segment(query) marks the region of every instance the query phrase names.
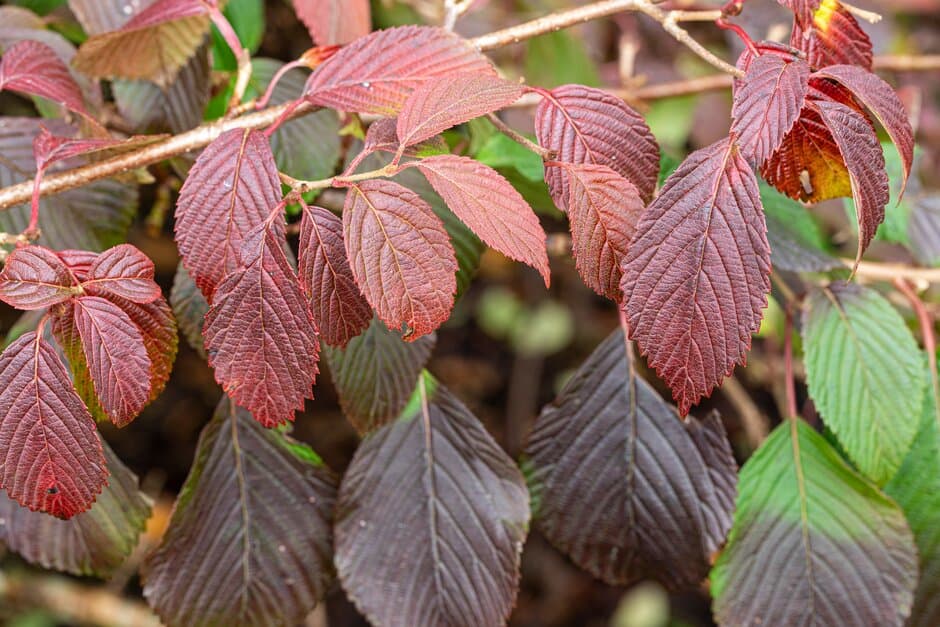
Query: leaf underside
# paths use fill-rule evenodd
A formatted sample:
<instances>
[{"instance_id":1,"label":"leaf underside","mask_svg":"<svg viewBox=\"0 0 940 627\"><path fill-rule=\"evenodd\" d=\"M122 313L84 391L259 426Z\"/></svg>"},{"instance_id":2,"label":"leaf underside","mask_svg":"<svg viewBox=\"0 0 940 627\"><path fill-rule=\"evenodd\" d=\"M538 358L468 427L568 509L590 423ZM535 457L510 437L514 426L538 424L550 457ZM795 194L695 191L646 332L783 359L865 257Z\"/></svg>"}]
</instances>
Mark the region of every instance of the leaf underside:
<instances>
[{"instance_id":1,"label":"leaf underside","mask_svg":"<svg viewBox=\"0 0 940 627\"><path fill-rule=\"evenodd\" d=\"M369 0L292 0L297 15L307 28L313 41L320 46L346 44L369 33L371 29L371 13Z\"/></svg>"},{"instance_id":2,"label":"leaf underside","mask_svg":"<svg viewBox=\"0 0 940 627\"><path fill-rule=\"evenodd\" d=\"M804 28L797 20L791 33L790 46L805 53L807 61L813 68L822 68L832 65L845 64L859 66L871 72L873 57L871 41L854 16L836 0L822 0L819 7L813 14L812 24Z\"/></svg>"}]
</instances>

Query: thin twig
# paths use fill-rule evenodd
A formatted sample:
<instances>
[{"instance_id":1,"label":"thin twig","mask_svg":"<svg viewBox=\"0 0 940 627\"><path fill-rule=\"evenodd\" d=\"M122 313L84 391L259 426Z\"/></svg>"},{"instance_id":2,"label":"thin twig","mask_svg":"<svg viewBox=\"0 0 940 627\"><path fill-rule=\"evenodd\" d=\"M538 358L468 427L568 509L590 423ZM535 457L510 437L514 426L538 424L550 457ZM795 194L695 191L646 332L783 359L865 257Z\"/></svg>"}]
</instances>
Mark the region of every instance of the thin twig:
<instances>
[{"instance_id":1,"label":"thin twig","mask_svg":"<svg viewBox=\"0 0 940 627\"><path fill-rule=\"evenodd\" d=\"M533 142L510 127L504 122L494 113L490 113L486 116L496 127L501 132L521 145L540 156L544 161L554 159L556 156L554 152L546 149Z\"/></svg>"},{"instance_id":2,"label":"thin twig","mask_svg":"<svg viewBox=\"0 0 940 627\"><path fill-rule=\"evenodd\" d=\"M898 278L931 283L940 283L940 268L925 268L892 263L870 262L860 261L855 274L860 281L893 281ZM848 259L841 259L848 269L850 270L856 261Z\"/></svg>"},{"instance_id":3,"label":"thin twig","mask_svg":"<svg viewBox=\"0 0 940 627\"><path fill-rule=\"evenodd\" d=\"M684 29L678 25L673 12L665 12L655 5L645 2L641 2L637 9L661 24L664 30L671 35L678 41L700 56L705 61L724 72L737 77L743 77L744 72L716 56L695 39Z\"/></svg>"},{"instance_id":4,"label":"thin twig","mask_svg":"<svg viewBox=\"0 0 940 627\"><path fill-rule=\"evenodd\" d=\"M870 11L862 9L846 2L840 2L841 6L850 13L872 24L878 23L882 20L882 16L880 14Z\"/></svg>"}]
</instances>

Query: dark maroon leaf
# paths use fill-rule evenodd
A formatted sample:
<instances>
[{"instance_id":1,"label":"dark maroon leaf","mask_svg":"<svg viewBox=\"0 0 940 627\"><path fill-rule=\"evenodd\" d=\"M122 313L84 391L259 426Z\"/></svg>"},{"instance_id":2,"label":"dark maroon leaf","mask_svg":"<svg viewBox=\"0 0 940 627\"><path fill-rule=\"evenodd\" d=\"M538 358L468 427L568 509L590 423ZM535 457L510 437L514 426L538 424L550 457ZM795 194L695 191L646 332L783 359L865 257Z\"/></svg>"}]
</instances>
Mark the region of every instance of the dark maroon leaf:
<instances>
[{"instance_id":1,"label":"dark maroon leaf","mask_svg":"<svg viewBox=\"0 0 940 627\"><path fill-rule=\"evenodd\" d=\"M637 377L625 347L626 338L620 329L606 339L579 368L553 403L544 408L533 429L526 451L530 489L537 497L536 523L551 541L591 574L613 585L627 585L641 579L655 579L672 588L694 587L707 576L712 554L720 548L731 526L736 484L736 465L720 420L714 413L702 422L692 419L682 421L648 383Z\"/></svg>"},{"instance_id":2,"label":"dark maroon leaf","mask_svg":"<svg viewBox=\"0 0 940 627\"><path fill-rule=\"evenodd\" d=\"M71 75L68 68L50 47L40 42L32 40L24 40L7 49L0 60L0 90L7 89L45 98L61 104L70 110L83 114L87 114L81 89Z\"/></svg>"},{"instance_id":3,"label":"dark maroon leaf","mask_svg":"<svg viewBox=\"0 0 940 627\"><path fill-rule=\"evenodd\" d=\"M112 248L98 255L88 270L82 286L88 293L96 295L115 295L134 302L145 304L153 301L161 296L160 288L154 281L154 263L137 248L129 244L123 244Z\"/></svg>"},{"instance_id":4,"label":"dark maroon leaf","mask_svg":"<svg viewBox=\"0 0 940 627\"><path fill-rule=\"evenodd\" d=\"M551 91L551 97L545 97L536 108L535 130L540 145L555 152L559 161L606 165L635 185L646 203L653 197L659 171L659 148L643 117L618 98L601 90L580 85L563 85ZM567 190L560 171L550 174L546 171L546 180L555 198L567 198Z\"/></svg>"},{"instance_id":5,"label":"dark maroon leaf","mask_svg":"<svg viewBox=\"0 0 940 627\"><path fill-rule=\"evenodd\" d=\"M426 140L456 125L507 106L516 101L523 93L522 86L491 75L476 73L464 73L431 79L416 88L406 101L397 119L397 135L401 143L407 146Z\"/></svg>"},{"instance_id":6,"label":"dark maroon leaf","mask_svg":"<svg viewBox=\"0 0 940 627\"><path fill-rule=\"evenodd\" d=\"M150 400L155 399L164 389L169 379L178 348L178 338L176 322L170 307L162 295L158 299L146 304L137 303L112 295L107 298L120 307L136 325L141 333L147 353L151 363L150 376Z\"/></svg>"},{"instance_id":7,"label":"dark maroon leaf","mask_svg":"<svg viewBox=\"0 0 940 627\"><path fill-rule=\"evenodd\" d=\"M0 358L0 483L10 497L32 510L41 511L66 519L89 509L107 482L108 473L93 419L72 387L68 374L54 347L34 331L24 334L6 348Z\"/></svg>"},{"instance_id":8,"label":"dark maroon leaf","mask_svg":"<svg viewBox=\"0 0 940 627\"><path fill-rule=\"evenodd\" d=\"M743 363L753 334L758 330L770 285L770 252L756 178L735 145L726 139L690 155L666 182L659 196L642 215L627 253L622 285L631 334L651 364L670 387L683 416L702 397L708 395L738 363Z\"/></svg>"},{"instance_id":9,"label":"dark maroon leaf","mask_svg":"<svg viewBox=\"0 0 940 627\"><path fill-rule=\"evenodd\" d=\"M237 266L239 249L246 234L262 223L282 198L277 166L267 140L261 131L234 129L223 134L208 146L196 161L181 190L176 210L176 238L184 265L209 301L217 284Z\"/></svg>"},{"instance_id":10,"label":"dark maroon leaf","mask_svg":"<svg viewBox=\"0 0 940 627\"><path fill-rule=\"evenodd\" d=\"M823 0L820 7L815 11L812 21L805 26L796 20L791 34L790 45L806 54L807 61L814 68L822 68L832 65L842 64L855 65L871 71L873 58L871 41L854 16L836 0Z\"/></svg>"},{"instance_id":11,"label":"dark maroon leaf","mask_svg":"<svg viewBox=\"0 0 940 627\"><path fill-rule=\"evenodd\" d=\"M325 343L332 346L345 347L350 340L361 333L369 324L373 316L372 309L359 291L347 260L343 237L342 219L325 209L313 206L304 208L301 226L298 269L301 287L310 301L314 319Z\"/></svg>"},{"instance_id":12,"label":"dark maroon leaf","mask_svg":"<svg viewBox=\"0 0 940 627\"><path fill-rule=\"evenodd\" d=\"M296 13L307 28L313 41L320 46L348 43L369 33L371 29L371 14L369 0L292 0Z\"/></svg>"},{"instance_id":13,"label":"dark maroon leaf","mask_svg":"<svg viewBox=\"0 0 940 627\"><path fill-rule=\"evenodd\" d=\"M736 87L732 112L733 120L731 131L735 136L745 158L759 166L775 152L800 115L808 89L809 74L810 70L808 64L801 60L788 61L775 54L765 54L751 61L744 77Z\"/></svg>"},{"instance_id":14,"label":"dark maroon leaf","mask_svg":"<svg viewBox=\"0 0 940 627\"><path fill-rule=\"evenodd\" d=\"M311 449L276 430L263 429L247 412L223 397L212 421L202 431L192 469L181 492L161 545L148 557L143 566L144 594L166 625L207 626L236 625L250 627L300 624L329 588L332 580L332 539L331 522L336 490L336 478Z\"/></svg>"},{"instance_id":15,"label":"dark maroon leaf","mask_svg":"<svg viewBox=\"0 0 940 627\"><path fill-rule=\"evenodd\" d=\"M365 434L390 422L402 411L415 388L420 373L427 363L436 341L436 334L426 335L412 342L403 341L400 332L392 331L374 317L367 329L348 343L344 349L326 348L325 353L334 385L344 414L360 434Z\"/></svg>"},{"instance_id":16,"label":"dark maroon leaf","mask_svg":"<svg viewBox=\"0 0 940 627\"><path fill-rule=\"evenodd\" d=\"M780 4L792 10L795 15L796 21L803 25L809 24L813 19L813 15L815 11L819 6L821 0L777 0Z\"/></svg>"},{"instance_id":17,"label":"dark maroon leaf","mask_svg":"<svg viewBox=\"0 0 940 627\"><path fill-rule=\"evenodd\" d=\"M490 247L513 259L528 264L539 272L547 287L550 283L550 270L546 247L546 235L532 209L518 191L495 170L470 158L449 154L434 156L412 162L425 176L453 213Z\"/></svg>"},{"instance_id":18,"label":"dark maroon leaf","mask_svg":"<svg viewBox=\"0 0 940 627\"><path fill-rule=\"evenodd\" d=\"M395 331L407 326L406 339L412 340L432 332L449 317L456 289L455 273L458 268L453 248L443 224L428 204L412 191L390 181L377 179L350 186L343 214L346 252L352 271L360 290L382 321Z\"/></svg>"},{"instance_id":19,"label":"dark maroon leaf","mask_svg":"<svg viewBox=\"0 0 940 627\"><path fill-rule=\"evenodd\" d=\"M121 462L105 442L101 440L105 459L110 472L109 481L89 511L77 515L68 520L63 520L38 512L32 512L0 493L0 541L28 561L43 567L67 572L76 575L108 577L121 566L136 546L151 512L150 502L138 489L137 477Z\"/></svg>"},{"instance_id":20,"label":"dark maroon leaf","mask_svg":"<svg viewBox=\"0 0 940 627\"><path fill-rule=\"evenodd\" d=\"M831 132L847 167L850 177L852 194L856 209L859 233L859 240L856 261L860 260L865 250L873 238L878 226L884 219L884 209L889 199L888 180L882 148L868 121L860 114L845 105L832 101L821 100L814 103L813 107Z\"/></svg>"},{"instance_id":21,"label":"dark maroon leaf","mask_svg":"<svg viewBox=\"0 0 940 627\"><path fill-rule=\"evenodd\" d=\"M300 288L298 279L284 252L283 217L278 215L275 222L263 224L248 235L242 245L239 267L226 276L219 285L205 319L204 333L206 349L217 380L236 403L248 409L262 425L270 427L293 420L294 411L303 408L304 398L313 398L311 389L316 376L319 345L316 328L308 302Z\"/></svg>"},{"instance_id":22,"label":"dark maroon leaf","mask_svg":"<svg viewBox=\"0 0 940 627\"><path fill-rule=\"evenodd\" d=\"M348 45L326 61L311 75L306 88L306 97L313 103L346 111L395 116L413 90L429 79L451 76L458 73L475 73L493 76L496 72L490 61L467 40L440 28L419 26L403 26L375 32Z\"/></svg>"},{"instance_id":23,"label":"dark maroon leaf","mask_svg":"<svg viewBox=\"0 0 940 627\"><path fill-rule=\"evenodd\" d=\"M813 77L824 77L835 81L850 91L853 96L871 110L890 136L901 157L903 168L904 183L902 187L902 192L910 175L914 154L914 137L908 115L900 99L894 89L878 76L857 66L847 65L836 65L820 69Z\"/></svg>"},{"instance_id":24,"label":"dark maroon leaf","mask_svg":"<svg viewBox=\"0 0 940 627\"><path fill-rule=\"evenodd\" d=\"M577 268L586 284L598 293L620 303L621 298L622 265L639 219L644 209L644 204L635 186L607 166L592 164L571 164L554 161L545 171L560 170L568 192L566 198L555 198L556 204L564 208L568 216L572 238L572 246Z\"/></svg>"},{"instance_id":25,"label":"dark maroon leaf","mask_svg":"<svg viewBox=\"0 0 940 627\"><path fill-rule=\"evenodd\" d=\"M127 314L111 301L95 296L84 296L73 301L74 325L80 339L88 369L99 402L103 410L116 426L123 427L133 420L150 399L150 373L151 365L141 332Z\"/></svg>"},{"instance_id":26,"label":"dark maroon leaf","mask_svg":"<svg viewBox=\"0 0 940 627\"><path fill-rule=\"evenodd\" d=\"M88 365L81 337L75 324L74 304L68 303L56 310L57 314L52 319L52 333L54 338L67 362L72 374L72 383L77 393L93 418L100 422L110 422L111 418L101 406Z\"/></svg>"},{"instance_id":27,"label":"dark maroon leaf","mask_svg":"<svg viewBox=\"0 0 940 627\"><path fill-rule=\"evenodd\" d=\"M375 625L503 625L513 607L519 575L519 559L529 519L528 495L519 470L464 405L427 374L420 379L415 395L398 420L366 438L357 451L341 483L336 515L336 566L344 589L362 613Z\"/></svg>"},{"instance_id":28,"label":"dark maroon leaf","mask_svg":"<svg viewBox=\"0 0 940 627\"><path fill-rule=\"evenodd\" d=\"M6 260L0 276L0 300L14 307L24 310L43 309L66 300L78 292L77 281L65 264L55 252L40 246L27 246L14 250Z\"/></svg>"}]
</instances>

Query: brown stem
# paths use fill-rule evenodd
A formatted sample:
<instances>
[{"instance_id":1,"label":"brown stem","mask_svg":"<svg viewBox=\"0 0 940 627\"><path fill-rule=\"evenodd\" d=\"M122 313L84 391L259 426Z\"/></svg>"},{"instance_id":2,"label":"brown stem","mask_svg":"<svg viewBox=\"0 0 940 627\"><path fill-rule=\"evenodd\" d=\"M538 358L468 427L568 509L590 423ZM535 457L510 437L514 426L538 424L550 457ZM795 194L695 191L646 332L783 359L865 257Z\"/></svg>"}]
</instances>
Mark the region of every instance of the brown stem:
<instances>
[{"instance_id":1,"label":"brown stem","mask_svg":"<svg viewBox=\"0 0 940 627\"><path fill-rule=\"evenodd\" d=\"M784 338L784 357L786 388L787 410L790 418L795 419L798 415L793 367L792 346L793 324L793 301L787 302L786 311Z\"/></svg>"},{"instance_id":2,"label":"brown stem","mask_svg":"<svg viewBox=\"0 0 940 627\"><path fill-rule=\"evenodd\" d=\"M553 151L545 149L527 138L513 129L504 122L494 113L489 113L487 116L490 121L501 132L521 145L540 156L544 161L554 159L556 155Z\"/></svg>"}]
</instances>

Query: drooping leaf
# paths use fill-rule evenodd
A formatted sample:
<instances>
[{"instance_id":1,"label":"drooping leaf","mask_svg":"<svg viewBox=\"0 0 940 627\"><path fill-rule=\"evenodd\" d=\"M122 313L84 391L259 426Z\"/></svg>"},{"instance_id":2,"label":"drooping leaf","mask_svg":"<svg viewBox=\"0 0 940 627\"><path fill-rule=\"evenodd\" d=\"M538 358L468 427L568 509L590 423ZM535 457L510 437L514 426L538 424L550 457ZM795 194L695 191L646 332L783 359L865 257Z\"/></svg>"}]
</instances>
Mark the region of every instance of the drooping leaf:
<instances>
[{"instance_id":1,"label":"drooping leaf","mask_svg":"<svg viewBox=\"0 0 940 627\"><path fill-rule=\"evenodd\" d=\"M659 170L659 148L643 117L618 98L602 90L578 85L564 85L551 91L551 99L545 96L536 109L535 130L540 145L555 152L557 160L573 163L590 163L608 166L632 183L647 203L652 197ZM555 198L567 198L567 190L560 172L546 173L546 180Z\"/></svg>"},{"instance_id":2,"label":"drooping leaf","mask_svg":"<svg viewBox=\"0 0 940 627\"><path fill-rule=\"evenodd\" d=\"M224 396L211 422L203 429L192 468L178 499L162 544L144 561L144 595L166 625L204 627L219 625L239 625L258 627L279 624L299 624L328 589L332 579L332 535L330 523L336 493L336 479L311 449L276 430L264 429L247 411L237 408Z\"/></svg>"},{"instance_id":3,"label":"drooping leaf","mask_svg":"<svg viewBox=\"0 0 940 627\"><path fill-rule=\"evenodd\" d=\"M437 155L413 162L414 166L420 169L436 192L442 197L449 209L489 246L511 258L525 263L538 270L547 287L551 279L546 246L546 237L537 217L524 199L507 180L494 170L470 158L454 155Z\"/></svg>"},{"instance_id":4,"label":"drooping leaf","mask_svg":"<svg viewBox=\"0 0 940 627\"><path fill-rule=\"evenodd\" d=\"M305 207L301 224L298 270L301 287L310 302L311 310L324 342L330 346L345 347L351 339L363 332L373 318L372 309L359 291L348 262L344 245L342 220L328 210L315 206Z\"/></svg>"},{"instance_id":5,"label":"drooping leaf","mask_svg":"<svg viewBox=\"0 0 940 627\"><path fill-rule=\"evenodd\" d=\"M81 45L73 63L78 70L90 76L104 78L147 79L165 87L171 84L180 70L196 51L208 31L210 22L208 5L200 0L157 0L134 16L119 29L94 35Z\"/></svg>"},{"instance_id":6,"label":"drooping leaf","mask_svg":"<svg viewBox=\"0 0 940 627\"><path fill-rule=\"evenodd\" d=\"M764 54L751 61L745 75L735 89L732 113L733 120L731 131L735 136L745 158L756 164L761 164L775 152L800 115L808 89L810 68L807 63L799 59L788 61L776 54Z\"/></svg>"},{"instance_id":7,"label":"drooping leaf","mask_svg":"<svg viewBox=\"0 0 940 627\"><path fill-rule=\"evenodd\" d=\"M206 350L217 381L235 402L249 410L262 425L270 427L293 420L294 411L303 408L304 399L313 397L311 389L316 376L319 345L316 328L308 301L300 289L298 279L284 252L283 217L277 216L278 222L264 223L247 235L242 245L239 267L220 281L205 319L204 333Z\"/></svg>"},{"instance_id":8,"label":"drooping leaf","mask_svg":"<svg viewBox=\"0 0 940 627\"><path fill-rule=\"evenodd\" d=\"M406 101L397 119L397 134L401 143L407 146L426 140L458 124L510 105L523 95L522 86L489 74L471 73L462 73L428 80L416 88Z\"/></svg>"},{"instance_id":9,"label":"drooping leaf","mask_svg":"<svg viewBox=\"0 0 940 627\"><path fill-rule=\"evenodd\" d=\"M136 546L151 511L149 499L139 491L137 477L118 458L102 439L104 457L110 472L109 481L89 511L77 515L66 521L38 512L32 512L0 493L0 541L28 561L44 568L60 570L76 575L108 577L121 566Z\"/></svg>"},{"instance_id":10,"label":"drooping leaf","mask_svg":"<svg viewBox=\"0 0 940 627\"><path fill-rule=\"evenodd\" d=\"M796 202L784 196L765 183L760 183L761 199L767 225L767 236L771 249L772 268L800 272L823 272L844 267L843 262L827 253L822 233L807 209Z\"/></svg>"},{"instance_id":11,"label":"drooping leaf","mask_svg":"<svg viewBox=\"0 0 940 627\"><path fill-rule=\"evenodd\" d=\"M902 161L903 173L902 193L907 180L910 176L914 155L914 142L913 131L903 104L892 87L878 76L857 66L849 65L835 65L818 70L813 76L827 78L835 81L850 91L855 98L869 108L888 133L897 149Z\"/></svg>"},{"instance_id":12,"label":"drooping leaf","mask_svg":"<svg viewBox=\"0 0 940 627\"><path fill-rule=\"evenodd\" d=\"M66 519L89 509L107 481L108 473L93 419L72 387L66 370L54 348L35 332L29 331L9 345L0 356L0 449L0 485L12 499L34 511L41 511Z\"/></svg>"},{"instance_id":13,"label":"drooping leaf","mask_svg":"<svg viewBox=\"0 0 940 627\"><path fill-rule=\"evenodd\" d=\"M221 135L207 147L196 161L180 192L177 204L175 229L176 239L185 267L210 303L215 286L237 266L239 250L247 233L262 223L282 198L277 166L267 140L261 131L234 129Z\"/></svg>"},{"instance_id":14,"label":"drooping leaf","mask_svg":"<svg viewBox=\"0 0 940 627\"><path fill-rule=\"evenodd\" d=\"M173 286L170 295L170 302L180 330L192 348L198 352L203 358L207 357L205 350L202 332L205 316L209 309L209 305L202 293L197 287L184 266L180 263L174 276Z\"/></svg>"},{"instance_id":15,"label":"drooping leaf","mask_svg":"<svg viewBox=\"0 0 940 627\"><path fill-rule=\"evenodd\" d=\"M18 309L25 310L43 309L67 300L77 292L77 282L65 264L56 253L44 247L32 245L13 250L7 258L0 276L0 300Z\"/></svg>"},{"instance_id":16,"label":"drooping leaf","mask_svg":"<svg viewBox=\"0 0 940 627\"><path fill-rule=\"evenodd\" d=\"M103 408L99 400L87 361L81 337L75 324L74 306L68 302L52 319L52 334L66 360L72 375L72 383L76 392L91 415L97 422L110 422L111 418Z\"/></svg>"},{"instance_id":17,"label":"drooping leaf","mask_svg":"<svg viewBox=\"0 0 940 627\"><path fill-rule=\"evenodd\" d=\"M494 76L495 71L490 61L466 40L448 31L436 27L414 26L403 26L375 32L347 45L317 68L308 81L305 92L307 99L315 104L352 112L369 113L391 116L398 112L413 90L429 79L451 76L458 73L473 73Z\"/></svg>"},{"instance_id":18,"label":"drooping leaf","mask_svg":"<svg viewBox=\"0 0 940 627\"><path fill-rule=\"evenodd\" d=\"M712 555L722 544L730 527L735 496L736 466L720 420L714 414L703 422L691 418L683 422L649 384L637 377L625 347L626 338L620 329L611 334L579 368L553 403L544 408L533 429L526 452L530 488L535 496L537 525L552 542L593 575L612 585L624 585L650 577L674 588L693 587L707 576Z\"/></svg>"},{"instance_id":19,"label":"drooping leaf","mask_svg":"<svg viewBox=\"0 0 940 627\"><path fill-rule=\"evenodd\" d=\"M412 340L432 332L448 318L454 302L457 262L444 225L426 202L410 190L390 181L377 179L350 186L343 214L343 227L347 257L360 290L383 322L393 329L407 327L406 338Z\"/></svg>"},{"instance_id":20,"label":"drooping leaf","mask_svg":"<svg viewBox=\"0 0 940 627\"><path fill-rule=\"evenodd\" d=\"M900 466L916 433L924 396L925 382L922 356L912 335L899 314L876 291L851 284L835 284L811 293L804 319L803 331L809 392L826 424L836 435L840 443L861 471L881 486L889 480Z\"/></svg>"},{"instance_id":21,"label":"drooping leaf","mask_svg":"<svg viewBox=\"0 0 940 627\"><path fill-rule=\"evenodd\" d=\"M0 60L0 90L7 89L52 100L77 113L87 114L81 89L70 73L68 68L50 47L43 43L32 40L24 40L7 49Z\"/></svg>"},{"instance_id":22,"label":"drooping leaf","mask_svg":"<svg viewBox=\"0 0 940 627\"><path fill-rule=\"evenodd\" d=\"M154 265L150 258L130 244L123 244L107 250L97 256L87 271L86 277L82 283L83 289L94 295L115 295L134 302L144 304L154 301L162 295L160 289L154 280Z\"/></svg>"},{"instance_id":23,"label":"drooping leaf","mask_svg":"<svg viewBox=\"0 0 940 627\"><path fill-rule=\"evenodd\" d=\"M497 625L505 623L514 602L519 574L519 559L529 518L528 495L519 471L464 405L428 375L423 375L410 403L395 422L367 437L359 447L341 483L336 512L336 565L343 587L363 614L375 625Z\"/></svg>"},{"instance_id":24,"label":"drooping leaf","mask_svg":"<svg viewBox=\"0 0 940 627\"><path fill-rule=\"evenodd\" d=\"M821 0L777 0L780 4L792 10L798 23L805 25L809 24L813 19L814 12L818 9Z\"/></svg>"},{"instance_id":25,"label":"drooping leaf","mask_svg":"<svg viewBox=\"0 0 940 627\"><path fill-rule=\"evenodd\" d=\"M818 8L814 11L811 24L804 26L796 20L790 38L790 46L805 53L808 62L812 67L817 69L839 64L856 65L871 71L873 58L871 41L854 16L836 0L821 0Z\"/></svg>"},{"instance_id":26,"label":"drooping leaf","mask_svg":"<svg viewBox=\"0 0 940 627\"><path fill-rule=\"evenodd\" d=\"M319 46L346 44L368 34L371 29L371 14L369 0L292 0L296 13L307 28L313 41Z\"/></svg>"},{"instance_id":27,"label":"drooping leaf","mask_svg":"<svg viewBox=\"0 0 940 627\"><path fill-rule=\"evenodd\" d=\"M886 493L897 501L902 508L913 533L917 545L920 568L913 609L906 625L910 627L929 627L940 622L940 527L935 523L940 517L940 432L935 398L931 390L926 396L919 429L909 452L897 474L885 487Z\"/></svg>"},{"instance_id":28,"label":"drooping leaf","mask_svg":"<svg viewBox=\"0 0 940 627\"><path fill-rule=\"evenodd\" d=\"M871 241L879 224L884 220L884 210L890 196L883 152L876 136L872 131L870 123L854 110L837 102L821 100L814 103L813 107L832 134L847 167L858 221L859 240L856 261L860 260L864 252Z\"/></svg>"},{"instance_id":29,"label":"drooping leaf","mask_svg":"<svg viewBox=\"0 0 940 627\"><path fill-rule=\"evenodd\" d=\"M629 318L630 332L651 364L670 387L683 416L702 397L708 395L737 364L743 362L753 334L758 330L770 285L770 252L756 178L735 145L726 140L692 153L666 182L659 196L642 215L628 249L623 274L624 309Z\"/></svg>"},{"instance_id":30,"label":"drooping leaf","mask_svg":"<svg viewBox=\"0 0 940 627\"><path fill-rule=\"evenodd\" d=\"M127 314L116 305L105 299L95 296L84 296L73 301L71 312L74 316L75 328L80 338L85 358L98 400L102 408L116 426L123 427L133 420L150 399L150 375L151 365L141 332Z\"/></svg>"},{"instance_id":31,"label":"drooping leaf","mask_svg":"<svg viewBox=\"0 0 940 627\"><path fill-rule=\"evenodd\" d=\"M348 343L344 349L326 347L325 353L334 385L344 414L360 434L365 434L383 426L398 416L405 406L415 388L416 383L430 356L436 341L435 334L424 336L412 342L405 342L400 332L392 331L374 317L367 329Z\"/></svg>"},{"instance_id":32,"label":"drooping leaf","mask_svg":"<svg viewBox=\"0 0 940 627\"><path fill-rule=\"evenodd\" d=\"M594 164L571 164L558 161L559 165L547 168L547 176L558 176L553 170L562 170L561 180L565 180L568 197L554 199L557 205L564 208L568 216L572 238L572 246L577 268L586 284L598 293L620 303L621 295L622 264L638 221L645 207L639 192L633 184L607 166Z\"/></svg>"},{"instance_id":33,"label":"drooping leaf","mask_svg":"<svg viewBox=\"0 0 940 627\"><path fill-rule=\"evenodd\" d=\"M911 533L899 507L853 470L820 435L802 421L779 425L741 470L734 524L726 546L710 576L716 619L722 626L767 625L902 625L910 610L917 573L917 557Z\"/></svg>"}]
</instances>

